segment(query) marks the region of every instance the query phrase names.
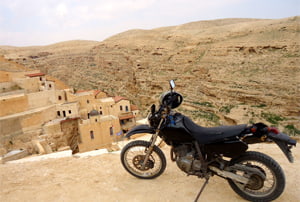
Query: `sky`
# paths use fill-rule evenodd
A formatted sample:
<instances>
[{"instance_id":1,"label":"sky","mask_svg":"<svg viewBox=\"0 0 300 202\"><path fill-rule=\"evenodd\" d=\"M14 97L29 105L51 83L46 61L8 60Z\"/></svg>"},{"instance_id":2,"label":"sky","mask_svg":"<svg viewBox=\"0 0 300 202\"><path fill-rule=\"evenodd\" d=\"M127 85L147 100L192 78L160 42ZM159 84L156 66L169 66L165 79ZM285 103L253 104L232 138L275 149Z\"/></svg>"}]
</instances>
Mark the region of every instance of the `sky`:
<instances>
[{"instance_id":1,"label":"sky","mask_svg":"<svg viewBox=\"0 0 300 202\"><path fill-rule=\"evenodd\" d=\"M43 45L47 45L59 42L71 40L92 40L101 41L116 34L132 29L151 29L160 27L178 25L194 21L209 20L225 18L253 18L276 19L300 15L300 0L0 0L0 45L22 46Z\"/></svg>"}]
</instances>

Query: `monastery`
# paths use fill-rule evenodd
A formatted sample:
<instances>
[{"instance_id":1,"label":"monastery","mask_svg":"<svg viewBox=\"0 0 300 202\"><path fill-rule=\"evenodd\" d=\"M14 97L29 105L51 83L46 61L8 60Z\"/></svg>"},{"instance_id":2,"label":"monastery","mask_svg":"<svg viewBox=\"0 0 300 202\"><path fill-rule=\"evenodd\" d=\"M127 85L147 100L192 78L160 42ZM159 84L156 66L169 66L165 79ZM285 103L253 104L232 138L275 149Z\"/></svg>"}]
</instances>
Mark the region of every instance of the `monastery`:
<instances>
[{"instance_id":1,"label":"monastery","mask_svg":"<svg viewBox=\"0 0 300 202\"><path fill-rule=\"evenodd\" d=\"M80 91L74 92L73 88L57 87L55 80L48 79L48 76L38 70L29 70L17 68L17 64L1 58L0 63L0 157L13 149L21 149L25 151L29 154L39 153L44 154L62 150L69 147L73 153L82 152L104 148L111 148L113 142L120 140L125 132L135 125L136 117L139 112L136 106L130 104L129 100L123 97L110 97L105 93L98 90Z\"/></svg>"}]
</instances>

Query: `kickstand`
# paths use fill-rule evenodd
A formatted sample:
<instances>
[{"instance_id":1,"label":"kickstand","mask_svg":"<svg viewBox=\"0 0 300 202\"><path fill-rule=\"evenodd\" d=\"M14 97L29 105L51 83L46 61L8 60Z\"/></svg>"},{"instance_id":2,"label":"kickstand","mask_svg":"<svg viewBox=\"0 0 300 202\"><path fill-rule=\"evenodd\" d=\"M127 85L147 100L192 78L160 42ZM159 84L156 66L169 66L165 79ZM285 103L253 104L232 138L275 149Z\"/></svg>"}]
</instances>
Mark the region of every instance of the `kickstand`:
<instances>
[{"instance_id":1,"label":"kickstand","mask_svg":"<svg viewBox=\"0 0 300 202\"><path fill-rule=\"evenodd\" d=\"M206 180L202 186L195 200L193 201L196 202L197 202L201 194L208 183L209 179L209 177L207 177Z\"/></svg>"}]
</instances>

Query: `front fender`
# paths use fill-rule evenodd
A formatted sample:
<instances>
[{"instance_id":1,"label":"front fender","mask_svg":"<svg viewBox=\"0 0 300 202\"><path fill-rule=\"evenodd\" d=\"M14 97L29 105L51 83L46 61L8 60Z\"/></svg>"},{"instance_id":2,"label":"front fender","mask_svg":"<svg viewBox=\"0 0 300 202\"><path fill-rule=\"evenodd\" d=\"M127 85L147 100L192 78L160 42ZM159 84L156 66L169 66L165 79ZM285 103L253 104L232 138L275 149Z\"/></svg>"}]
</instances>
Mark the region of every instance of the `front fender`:
<instances>
[{"instance_id":1,"label":"front fender","mask_svg":"<svg viewBox=\"0 0 300 202\"><path fill-rule=\"evenodd\" d=\"M156 131L152 128L148 126L150 125L144 124L143 125L139 125L135 127L129 131L128 132L126 135L127 138L131 137L131 136L136 134L147 133L154 134L155 132Z\"/></svg>"}]
</instances>

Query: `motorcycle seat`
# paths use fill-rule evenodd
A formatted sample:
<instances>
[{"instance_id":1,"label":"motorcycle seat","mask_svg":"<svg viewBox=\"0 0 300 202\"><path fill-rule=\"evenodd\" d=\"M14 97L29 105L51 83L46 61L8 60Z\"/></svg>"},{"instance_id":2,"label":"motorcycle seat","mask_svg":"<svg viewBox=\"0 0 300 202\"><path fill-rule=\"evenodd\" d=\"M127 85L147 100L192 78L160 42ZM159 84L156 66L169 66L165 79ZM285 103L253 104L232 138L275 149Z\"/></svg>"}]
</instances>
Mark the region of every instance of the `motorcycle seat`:
<instances>
[{"instance_id":1,"label":"motorcycle seat","mask_svg":"<svg viewBox=\"0 0 300 202\"><path fill-rule=\"evenodd\" d=\"M244 131L247 126L246 124L237 125L231 126L208 127L204 127L200 126L195 123L190 119L188 117L184 117L184 124L186 128L193 137L201 144L206 144L219 142L224 141L224 139L232 137L239 135L243 131Z\"/></svg>"}]
</instances>

